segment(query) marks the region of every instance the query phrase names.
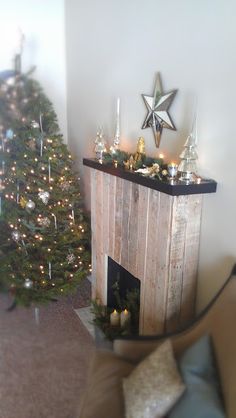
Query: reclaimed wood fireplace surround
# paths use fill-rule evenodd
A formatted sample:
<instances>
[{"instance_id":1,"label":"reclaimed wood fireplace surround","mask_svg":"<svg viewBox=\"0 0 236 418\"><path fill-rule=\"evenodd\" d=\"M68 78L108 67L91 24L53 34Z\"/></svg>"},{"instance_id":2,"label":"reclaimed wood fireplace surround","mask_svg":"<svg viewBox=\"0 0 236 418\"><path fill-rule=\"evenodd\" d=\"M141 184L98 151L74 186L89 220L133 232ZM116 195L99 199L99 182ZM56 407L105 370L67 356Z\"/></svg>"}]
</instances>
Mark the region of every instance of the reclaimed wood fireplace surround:
<instances>
[{"instance_id":1,"label":"reclaimed wood fireplace surround","mask_svg":"<svg viewBox=\"0 0 236 418\"><path fill-rule=\"evenodd\" d=\"M100 164L96 161L91 159L84 159L83 164L90 167L91 181L92 252L93 288L93 297L98 297L103 304L107 304L107 260L108 256L121 265L141 282L140 307L140 334L144 335L176 330L190 320L194 316L199 246L202 202L204 193L216 192L216 183L211 180L202 181L198 184L170 183L143 177L129 171L104 164Z\"/></svg>"}]
</instances>

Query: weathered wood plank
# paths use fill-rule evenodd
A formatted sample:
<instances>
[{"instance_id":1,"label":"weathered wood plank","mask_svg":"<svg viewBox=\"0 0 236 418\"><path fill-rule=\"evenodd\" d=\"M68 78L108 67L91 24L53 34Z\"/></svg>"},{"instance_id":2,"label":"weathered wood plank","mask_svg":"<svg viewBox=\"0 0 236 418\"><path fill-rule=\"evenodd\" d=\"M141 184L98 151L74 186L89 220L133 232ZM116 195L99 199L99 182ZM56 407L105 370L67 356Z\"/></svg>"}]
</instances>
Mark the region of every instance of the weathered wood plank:
<instances>
[{"instance_id":1,"label":"weathered wood plank","mask_svg":"<svg viewBox=\"0 0 236 418\"><path fill-rule=\"evenodd\" d=\"M183 271L183 265L185 246L185 238L187 222L187 214L188 196L179 196L177 197L173 197L172 223L170 237L170 250L169 273L167 303L166 320L166 331L172 331L178 329L180 318L180 309L182 289Z\"/></svg>"},{"instance_id":2,"label":"weathered wood plank","mask_svg":"<svg viewBox=\"0 0 236 418\"><path fill-rule=\"evenodd\" d=\"M107 238L109 242L109 249L107 253L112 259L114 259L115 241L115 224L116 204L116 181L117 177L111 176L110 175L109 194L109 234Z\"/></svg>"},{"instance_id":3,"label":"weathered wood plank","mask_svg":"<svg viewBox=\"0 0 236 418\"><path fill-rule=\"evenodd\" d=\"M202 205L202 199L203 199L201 195L191 195L188 200L188 204L187 223L185 239L185 250L183 266L183 281L181 299L180 324L182 326L186 324L190 320L191 320L195 313L195 305L197 281L197 275L199 254L200 232L201 219Z\"/></svg>"},{"instance_id":4,"label":"weathered wood plank","mask_svg":"<svg viewBox=\"0 0 236 418\"><path fill-rule=\"evenodd\" d=\"M164 332L164 327L166 315L166 308L168 289L168 269L169 265L170 235L171 221L172 209L172 205L173 197L160 193L159 214L157 221L157 230L156 232L158 237L156 245L156 259L155 268L156 266L155 275L156 280L155 285L155 308L154 315L155 327L156 333L160 333Z\"/></svg>"},{"instance_id":5,"label":"weathered wood plank","mask_svg":"<svg viewBox=\"0 0 236 418\"><path fill-rule=\"evenodd\" d=\"M121 260L121 249L122 227L122 218L123 210L122 212L123 204L123 188L124 180L117 178L116 185L115 207L115 226L114 247L114 260L118 263L120 264Z\"/></svg>"},{"instance_id":6,"label":"weathered wood plank","mask_svg":"<svg viewBox=\"0 0 236 418\"><path fill-rule=\"evenodd\" d=\"M149 209L149 199L150 189L139 185L139 195L138 218L137 243L137 252L136 256L137 260L136 262L137 268L137 277L141 281L140 292L140 322L139 326L140 334L143 334L144 326L144 320L145 314L144 309L145 303L145 274L146 264L147 242L148 219Z\"/></svg>"},{"instance_id":7,"label":"weathered wood plank","mask_svg":"<svg viewBox=\"0 0 236 418\"><path fill-rule=\"evenodd\" d=\"M106 286L104 274L104 251L103 242L104 238L103 233L103 223L104 219L103 214L103 196L104 192L103 185L103 173L98 171L96 173L96 180L95 184L96 190L96 201L95 205L96 215L96 221L97 219L95 231L96 235L96 284L97 282L96 289L96 297L100 299L103 304L107 303L106 302Z\"/></svg>"},{"instance_id":8,"label":"weathered wood plank","mask_svg":"<svg viewBox=\"0 0 236 418\"><path fill-rule=\"evenodd\" d=\"M149 205L149 201L150 189L139 185L139 195L138 218L137 242L137 276L140 280L144 280L146 260L147 246L147 239L148 223Z\"/></svg>"},{"instance_id":9,"label":"weathered wood plank","mask_svg":"<svg viewBox=\"0 0 236 418\"><path fill-rule=\"evenodd\" d=\"M137 277L137 249L138 243L137 236L138 230L139 208L139 187L136 183L131 183L131 189L130 212L129 224L128 237L128 271L135 277Z\"/></svg>"},{"instance_id":10,"label":"weathered wood plank","mask_svg":"<svg viewBox=\"0 0 236 418\"><path fill-rule=\"evenodd\" d=\"M92 298L93 300L96 296L96 251L97 253L96 246L96 226L97 222L96 211L96 175L97 171L93 170L90 170L90 174L91 194L91 222L92 244Z\"/></svg>"},{"instance_id":11,"label":"weathered wood plank","mask_svg":"<svg viewBox=\"0 0 236 418\"><path fill-rule=\"evenodd\" d=\"M122 232L121 241L121 265L127 270L129 270L128 260L129 244L129 227L130 223L131 207L131 193L132 187L131 189L132 184L131 182L124 180L123 187L123 195L122 216L122 229L121 234Z\"/></svg>"},{"instance_id":12,"label":"weathered wood plank","mask_svg":"<svg viewBox=\"0 0 236 418\"><path fill-rule=\"evenodd\" d=\"M148 220L147 231L147 243L146 262L144 280L145 291L144 302L144 312L145 312L143 324L143 333L148 334L152 334L156 332L157 321L156 314L156 267L157 253L156 249L158 245L158 218L160 215L160 192L153 190L150 191L149 204Z\"/></svg>"},{"instance_id":13,"label":"weathered wood plank","mask_svg":"<svg viewBox=\"0 0 236 418\"><path fill-rule=\"evenodd\" d=\"M103 256L102 262L103 288L103 299L105 302L106 305L107 303L107 285L108 287L107 278L107 255L109 251L109 239L108 241L109 233L109 220L110 216L109 199L110 184L111 176L105 173L103 173L103 188L102 199L103 197L102 206L102 226L103 230L102 233L103 238L102 243L102 258Z\"/></svg>"},{"instance_id":14,"label":"weathered wood plank","mask_svg":"<svg viewBox=\"0 0 236 418\"><path fill-rule=\"evenodd\" d=\"M102 210L103 210L102 214L103 234L103 250L104 254L108 254L109 248L109 238L108 238L110 233L109 230L110 208L109 203L110 183L111 177L109 174L103 173L103 199L102 206L103 204Z\"/></svg>"}]
</instances>

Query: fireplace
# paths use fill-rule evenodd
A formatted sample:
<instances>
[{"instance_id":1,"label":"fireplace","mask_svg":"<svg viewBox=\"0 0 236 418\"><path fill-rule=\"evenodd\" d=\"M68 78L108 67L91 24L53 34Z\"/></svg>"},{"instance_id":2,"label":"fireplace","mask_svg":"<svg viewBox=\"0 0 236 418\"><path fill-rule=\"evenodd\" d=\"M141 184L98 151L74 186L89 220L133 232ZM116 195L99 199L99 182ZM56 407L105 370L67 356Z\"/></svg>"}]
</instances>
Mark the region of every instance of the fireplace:
<instances>
[{"instance_id":1,"label":"fireplace","mask_svg":"<svg viewBox=\"0 0 236 418\"><path fill-rule=\"evenodd\" d=\"M97 297L105 304L110 304L107 279L108 263L108 257L140 281L140 315L139 330L140 334L155 334L177 330L193 318L195 310L198 259L202 203L203 193L215 192L217 184L213 181L204 181L199 185L170 184L146 178L124 170L97 163L93 160L84 159L84 164L90 167L91 175L91 200L92 240L93 298Z\"/></svg>"}]
</instances>

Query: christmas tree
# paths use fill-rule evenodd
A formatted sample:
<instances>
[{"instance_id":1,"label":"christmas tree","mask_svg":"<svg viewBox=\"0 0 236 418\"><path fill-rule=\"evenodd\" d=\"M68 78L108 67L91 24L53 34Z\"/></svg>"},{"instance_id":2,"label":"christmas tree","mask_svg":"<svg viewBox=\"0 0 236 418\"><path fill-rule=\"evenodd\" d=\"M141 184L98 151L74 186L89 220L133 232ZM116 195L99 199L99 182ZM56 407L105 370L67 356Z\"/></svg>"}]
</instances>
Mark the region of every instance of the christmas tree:
<instances>
[{"instance_id":1,"label":"christmas tree","mask_svg":"<svg viewBox=\"0 0 236 418\"><path fill-rule=\"evenodd\" d=\"M52 105L43 92L38 82L32 78L32 72L25 74L20 72L19 56L16 56L16 69L0 73L0 289L13 293L15 303L27 306L34 302L39 303L51 300L62 294L66 294L76 289L79 281L88 274L90 266L90 229L83 207L78 178L74 173L72 158L60 134L56 116Z\"/></svg>"}]
</instances>

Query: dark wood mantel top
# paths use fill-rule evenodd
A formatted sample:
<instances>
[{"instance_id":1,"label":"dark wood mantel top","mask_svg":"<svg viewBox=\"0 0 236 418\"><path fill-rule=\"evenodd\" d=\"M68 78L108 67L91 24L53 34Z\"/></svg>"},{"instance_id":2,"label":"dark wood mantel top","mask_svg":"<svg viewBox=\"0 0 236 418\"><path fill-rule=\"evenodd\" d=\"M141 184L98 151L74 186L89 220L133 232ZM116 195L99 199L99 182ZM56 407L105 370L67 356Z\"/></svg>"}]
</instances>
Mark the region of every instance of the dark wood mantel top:
<instances>
[{"instance_id":1,"label":"dark wood mantel top","mask_svg":"<svg viewBox=\"0 0 236 418\"><path fill-rule=\"evenodd\" d=\"M106 173L125 179L134 183L139 184L158 191L174 196L195 194L199 194L212 193L216 192L217 184L214 180L202 178L200 184L195 183L191 183L187 184L183 181L177 180L172 183L168 180L160 180L156 178L152 178L148 177L142 175L128 170L124 168L115 167L111 164L106 163L102 164L95 159L83 158L83 164L88 167L105 172Z\"/></svg>"}]
</instances>

